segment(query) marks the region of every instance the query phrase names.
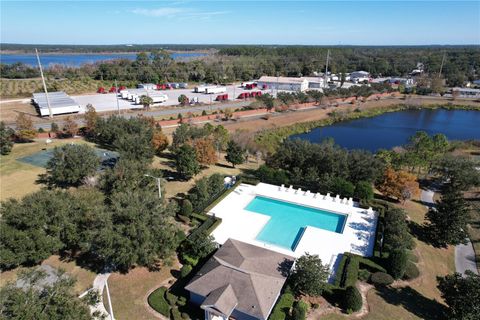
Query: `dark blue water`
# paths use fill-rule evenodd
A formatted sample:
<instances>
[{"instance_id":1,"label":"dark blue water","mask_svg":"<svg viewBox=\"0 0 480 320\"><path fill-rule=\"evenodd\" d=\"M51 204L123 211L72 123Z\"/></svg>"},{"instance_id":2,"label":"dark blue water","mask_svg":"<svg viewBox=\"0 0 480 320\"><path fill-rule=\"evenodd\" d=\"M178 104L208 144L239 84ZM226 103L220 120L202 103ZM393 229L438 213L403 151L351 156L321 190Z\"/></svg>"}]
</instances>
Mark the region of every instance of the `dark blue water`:
<instances>
[{"instance_id":1,"label":"dark blue water","mask_svg":"<svg viewBox=\"0 0 480 320\"><path fill-rule=\"evenodd\" d=\"M424 131L431 135L438 133L445 134L449 140L459 140L480 139L480 111L452 110L436 109L438 110L424 109L422 110L413 110L388 113L379 116L338 123L330 126L316 128L310 132L291 136L292 139L297 138L304 139L317 143L328 137L333 138L338 145L350 149L365 149L374 152L381 148L388 149L397 146L403 145L408 142L408 138L418 131Z\"/></svg>"},{"instance_id":2,"label":"dark blue water","mask_svg":"<svg viewBox=\"0 0 480 320\"><path fill-rule=\"evenodd\" d=\"M91 64L96 62L117 59L124 59L135 60L137 55L135 54L46 54L40 56L41 62L45 67L55 64L67 65L77 67L86 64ZM6 64L11 64L20 62L32 66L37 66L36 56L33 54L0 54L0 62ZM181 59L201 57L207 55L203 53L172 53L171 55L173 59Z\"/></svg>"}]
</instances>

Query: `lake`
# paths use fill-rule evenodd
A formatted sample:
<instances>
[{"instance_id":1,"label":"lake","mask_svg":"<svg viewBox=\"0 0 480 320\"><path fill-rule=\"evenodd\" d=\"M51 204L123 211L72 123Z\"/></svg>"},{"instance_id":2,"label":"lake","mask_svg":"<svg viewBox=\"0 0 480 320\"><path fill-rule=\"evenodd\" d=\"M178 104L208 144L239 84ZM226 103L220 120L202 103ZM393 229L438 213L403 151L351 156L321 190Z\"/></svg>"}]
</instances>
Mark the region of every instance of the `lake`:
<instances>
[{"instance_id":1,"label":"lake","mask_svg":"<svg viewBox=\"0 0 480 320\"><path fill-rule=\"evenodd\" d=\"M46 54L40 55L40 59L43 66L47 67L53 64L58 64L78 67L84 64L89 64L102 61L117 59L124 59L135 60L137 55L135 54ZM11 64L20 62L32 66L38 66L37 62L36 55L32 54L0 54L0 62L6 64ZM172 53L171 55L173 59L185 59L201 57L208 55L203 53Z\"/></svg>"},{"instance_id":2,"label":"lake","mask_svg":"<svg viewBox=\"0 0 480 320\"><path fill-rule=\"evenodd\" d=\"M300 138L316 143L320 142L324 139L330 137L334 139L337 144L348 149L365 149L374 152L381 148L386 149L402 145L408 142L408 138L418 131L424 131L431 135L438 133L445 134L449 140L459 140L480 139L480 111L468 110L423 109L421 110L411 110L388 113L378 116L337 123L333 125L314 129L310 132L291 136L290 139Z\"/></svg>"}]
</instances>

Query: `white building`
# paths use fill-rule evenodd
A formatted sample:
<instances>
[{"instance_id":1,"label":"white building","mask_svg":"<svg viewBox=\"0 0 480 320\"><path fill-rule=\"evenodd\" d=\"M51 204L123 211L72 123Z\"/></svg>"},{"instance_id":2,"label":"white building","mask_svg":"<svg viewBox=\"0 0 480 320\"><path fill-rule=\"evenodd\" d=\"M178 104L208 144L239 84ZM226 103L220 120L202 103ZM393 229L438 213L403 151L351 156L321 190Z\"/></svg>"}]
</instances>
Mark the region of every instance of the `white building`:
<instances>
[{"instance_id":1,"label":"white building","mask_svg":"<svg viewBox=\"0 0 480 320\"><path fill-rule=\"evenodd\" d=\"M311 89L318 89L323 88L325 87L324 82L324 78L322 77L303 77L304 80L305 78L308 82L308 88Z\"/></svg>"},{"instance_id":2,"label":"white building","mask_svg":"<svg viewBox=\"0 0 480 320\"><path fill-rule=\"evenodd\" d=\"M259 88L263 88L279 90L290 91L304 91L308 89L309 83L305 78L285 77L262 76L261 78L257 80L257 85Z\"/></svg>"},{"instance_id":3,"label":"white building","mask_svg":"<svg viewBox=\"0 0 480 320\"><path fill-rule=\"evenodd\" d=\"M62 91L58 92L48 92L48 99L52 115L65 114L72 113L76 113L80 112L80 105L68 95L65 92ZM45 93L34 93L33 95L32 102L35 106L40 116L49 116L50 112L48 106L47 99Z\"/></svg>"}]
</instances>

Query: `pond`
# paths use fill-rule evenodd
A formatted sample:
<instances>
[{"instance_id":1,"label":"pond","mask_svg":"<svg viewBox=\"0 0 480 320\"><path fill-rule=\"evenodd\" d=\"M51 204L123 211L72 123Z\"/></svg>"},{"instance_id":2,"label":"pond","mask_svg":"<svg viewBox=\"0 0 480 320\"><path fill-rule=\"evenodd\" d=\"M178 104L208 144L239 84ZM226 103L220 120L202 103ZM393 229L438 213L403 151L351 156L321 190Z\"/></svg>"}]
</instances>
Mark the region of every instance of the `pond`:
<instances>
[{"instance_id":1,"label":"pond","mask_svg":"<svg viewBox=\"0 0 480 320\"><path fill-rule=\"evenodd\" d=\"M480 139L480 111L472 110L420 109L422 110L411 110L388 113L378 116L342 122L329 126L316 128L309 132L301 134L293 135L289 138L293 139L297 138L307 140L311 142L318 143L325 139L330 137L334 139L337 144L348 149L364 149L374 152L380 149L389 149L393 147L403 145L408 142L408 138L418 131L424 131L431 135L438 133L445 134L449 140L461 140Z\"/></svg>"}]
</instances>

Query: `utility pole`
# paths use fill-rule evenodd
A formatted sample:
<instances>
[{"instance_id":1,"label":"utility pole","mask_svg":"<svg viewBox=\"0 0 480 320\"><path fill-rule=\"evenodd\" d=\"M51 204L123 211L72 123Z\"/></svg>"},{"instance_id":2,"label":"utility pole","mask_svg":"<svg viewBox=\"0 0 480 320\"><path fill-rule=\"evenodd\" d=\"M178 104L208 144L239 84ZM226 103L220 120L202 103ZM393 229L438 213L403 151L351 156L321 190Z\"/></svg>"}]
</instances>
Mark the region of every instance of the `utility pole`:
<instances>
[{"instance_id":1,"label":"utility pole","mask_svg":"<svg viewBox=\"0 0 480 320\"><path fill-rule=\"evenodd\" d=\"M328 87L328 83L327 78L328 80L328 74L327 76L328 70L329 56L330 50L327 50L327 53L326 64L324 78L324 88L327 88Z\"/></svg>"},{"instance_id":2,"label":"utility pole","mask_svg":"<svg viewBox=\"0 0 480 320\"><path fill-rule=\"evenodd\" d=\"M161 178L159 177L155 177L148 174L144 174L145 177L149 177L155 179L156 179L158 190L158 194L160 200L161 198Z\"/></svg>"},{"instance_id":3,"label":"utility pole","mask_svg":"<svg viewBox=\"0 0 480 320\"><path fill-rule=\"evenodd\" d=\"M120 109L119 104L118 93L120 93L116 90L118 90L117 81L115 78L115 92L117 107L117 112L119 116L120 114Z\"/></svg>"},{"instance_id":4,"label":"utility pole","mask_svg":"<svg viewBox=\"0 0 480 320\"><path fill-rule=\"evenodd\" d=\"M40 71L43 85L46 98L46 100L49 112L49 117L52 118L53 118L53 116L50 103L47 89L46 84L44 77L43 71L40 60L37 48L35 48L36 55L39 66Z\"/></svg>"},{"instance_id":5,"label":"utility pole","mask_svg":"<svg viewBox=\"0 0 480 320\"><path fill-rule=\"evenodd\" d=\"M445 60L446 55L444 51L444 53L442 59L442 60L438 76L438 78L441 78L442 71Z\"/></svg>"}]
</instances>

